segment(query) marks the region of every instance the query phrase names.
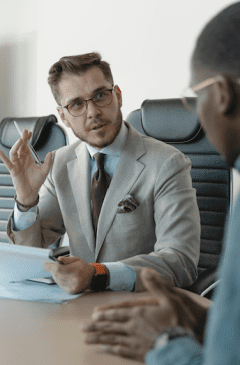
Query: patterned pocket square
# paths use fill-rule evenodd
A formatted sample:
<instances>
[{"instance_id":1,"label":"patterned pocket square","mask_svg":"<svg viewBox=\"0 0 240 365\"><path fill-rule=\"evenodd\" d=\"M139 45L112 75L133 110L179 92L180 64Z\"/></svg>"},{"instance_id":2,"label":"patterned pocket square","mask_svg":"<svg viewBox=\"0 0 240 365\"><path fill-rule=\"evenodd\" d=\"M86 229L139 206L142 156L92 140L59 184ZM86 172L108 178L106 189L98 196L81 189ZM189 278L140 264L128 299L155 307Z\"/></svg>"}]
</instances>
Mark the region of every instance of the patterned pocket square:
<instances>
[{"instance_id":1,"label":"patterned pocket square","mask_svg":"<svg viewBox=\"0 0 240 365\"><path fill-rule=\"evenodd\" d=\"M123 199L118 202L117 207L117 213L127 213L132 211L136 209L139 205L135 199L131 194L127 194Z\"/></svg>"}]
</instances>

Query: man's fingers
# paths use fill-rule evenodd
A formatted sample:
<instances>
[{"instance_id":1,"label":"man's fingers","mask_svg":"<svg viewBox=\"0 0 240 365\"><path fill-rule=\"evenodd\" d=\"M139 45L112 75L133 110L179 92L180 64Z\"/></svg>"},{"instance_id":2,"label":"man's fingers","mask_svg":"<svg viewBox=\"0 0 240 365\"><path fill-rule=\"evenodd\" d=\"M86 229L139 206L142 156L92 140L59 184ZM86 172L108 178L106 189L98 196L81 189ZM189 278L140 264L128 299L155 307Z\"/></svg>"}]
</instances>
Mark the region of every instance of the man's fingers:
<instances>
[{"instance_id":1,"label":"man's fingers","mask_svg":"<svg viewBox=\"0 0 240 365\"><path fill-rule=\"evenodd\" d=\"M28 132L28 142L30 140L32 136L32 132Z\"/></svg>"},{"instance_id":2,"label":"man's fingers","mask_svg":"<svg viewBox=\"0 0 240 365\"><path fill-rule=\"evenodd\" d=\"M59 258L58 256L58 261L59 261L65 265L73 263L77 261L80 261L80 258L73 256L60 256Z\"/></svg>"},{"instance_id":3,"label":"man's fingers","mask_svg":"<svg viewBox=\"0 0 240 365\"><path fill-rule=\"evenodd\" d=\"M92 315L92 319L98 321L125 321L129 319L132 313L131 310L132 309L119 309L113 310L115 309L111 309L104 311L94 312Z\"/></svg>"},{"instance_id":4,"label":"man's fingers","mask_svg":"<svg viewBox=\"0 0 240 365\"><path fill-rule=\"evenodd\" d=\"M94 308L94 312L103 311L111 309L124 308L128 308L137 306L154 305L158 305L158 300L154 297L149 297L151 298L146 298L135 300L125 301L114 304L107 304L100 306Z\"/></svg>"},{"instance_id":5,"label":"man's fingers","mask_svg":"<svg viewBox=\"0 0 240 365\"><path fill-rule=\"evenodd\" d=\"M43 270L49 272L53 273L53 272L55 273L58 268L58 265L60 264L54 263L45 263L43 266Z\"/></svg>"},{"instance_id":6,"label":"man's fingers","mask_svg":"<svg viewBox=\"0 0 240 365\"><path fill-rule=\"evenodd\" d=\"M0 151L0 157L4 163L8 170L9 171L13 168L13 164L12 163L4 153L1 149Z\"/></svg>"},{"instance_id":7,"label":"man's fingers","mask_svg":"<svg viewBox=\"0 0 240 365\"><path fill-rule=\"evenodd\" d=\"M30 151L28 145L26 143L22 143L17 152L18 156L18 158L20 158L27 155L29 152L30 154Z\"/></svg>"},{"instance_id":8,"label":"man's fingers","mask_svg":"<svg viewBox=\"0 0 240 365\"><path fill-rule=\"evenodd\" d=\"M110 353L124 357L126 357L134 359L142 359L141 353L140 355L141 350L138 345L134 339L135 338L129 338L129 336L127 336L116 334L96 334L90 333L92 334L87 335L85 339L85 342L89 344L102 344L102 349Z\"/></svg>"},{"instance_id":9,"label":"man's fingers","mask_svg":"<svg viewBox=\"0 0 240 365\"><path fill-rule=\"evenodd\" d=\"M24 142L24 143L28 143L27 142L29 138L27 137L29 137L29 133L28 130L24 129L22 133L21 139L22 138Z\"/></svg>"},{"instance_id":10,"label":"man's fingers","mask_svg":"<svg viewBox=\"0 0 240 365\"><path fill-rule=\"evenodd\" d=\"M148 290L158 297L160 307L169 308L172 312L172 319L174 314L178 322L178 325L182 326L186 328L191 329L190 324L194 324L196 321L194 316L190 309L190 305L191 301L184 293L182 295L178 293L175 289L166 284L157 273L152 270L144 269L141 274L142 279L144 282L144 284Z\"/></svg>"},{"instance_id":11,"label":"man's fingers","mask_svg":"<svg viewBox=\"0 0 240 365\"><path fill-rule=\"evenodd\" d=\"M101 321L97 322L92 322L82 327L83 331L88 332L97 332L99 331L103 333L120 333L127 334L127 328L125 322L118 322L104 321Z\"/></svg>"},{"instance_id":12,"label":"man's fingers","mask_svg":"<svg viewBox=\"0 0 240 365\"><path fill-rule=\"evenodd\" d=\"M160 305L168 307L167 306L171 305L171 302L175 297L176 296L171 287L166 284L161 278L159 274L153 270L149 269L142 269L141 273L141 277L145 287L148 290L157 298Z\"/></svg>"},{"instance_id":13,"label":"man's fingers","mask_svg":"<svg viewBox=\"0 0 240 365\"><path fill-rule=\"evenodd\" d=\"M43 164L42 167L43 170L45 175L47 176L49 172L52 165L52 152L49 152L47 155Z\"/></svg>"},{"instance_id":14,"label":"man's fingers","mask_svg":"<svg viewBox=\"0 0 240 365\"><path fill-rule=\"evenodd\" d=\"M10 160L13 162L18 159L18 151L21 145L24 143L22 138L20 138L12 147L9 153Z\"/></svg>"},{"instance_id":15,"label":"man's fingers","mask_svg":"<svg viewBox=\"0 0 240 365\"><path fill-rule=\"evenodd\" d=\"M99 332L93 333L94 332L87 334L85 339L86 343L97 344L108 344L112 345L117 344L128 345L129 343L129 336L121 335L117 333L107 333Z\"/></svg>"}]
</instances>

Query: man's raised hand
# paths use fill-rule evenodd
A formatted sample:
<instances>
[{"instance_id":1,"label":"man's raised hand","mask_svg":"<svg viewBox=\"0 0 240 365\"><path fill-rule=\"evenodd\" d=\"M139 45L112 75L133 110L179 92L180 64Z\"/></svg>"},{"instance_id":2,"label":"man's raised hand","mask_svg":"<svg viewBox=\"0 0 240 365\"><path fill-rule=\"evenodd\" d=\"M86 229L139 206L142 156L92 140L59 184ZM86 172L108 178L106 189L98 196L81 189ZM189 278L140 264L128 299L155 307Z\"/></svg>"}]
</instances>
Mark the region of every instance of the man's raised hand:
<instances>
[{"instance_id":1,"label":"man's raised hand","mask_svg":"<svg viewBox=\"0 0 240 365\"><path fill-rule=\"evenodd\" d=\"M10 159L0 149L0 156L11 175L13 182L13 184L17 194L17 200L24 205L29 205L36 201L38 194L40 188L44 182L48 174L52 164L52 152L48 153L42 166L38 166L35 162L31 154L30 150L28 146L28 142L33 134L25 129L23 132L22 137L15 143L11 149L9 155Z\"/></svg>"}]
</instances>

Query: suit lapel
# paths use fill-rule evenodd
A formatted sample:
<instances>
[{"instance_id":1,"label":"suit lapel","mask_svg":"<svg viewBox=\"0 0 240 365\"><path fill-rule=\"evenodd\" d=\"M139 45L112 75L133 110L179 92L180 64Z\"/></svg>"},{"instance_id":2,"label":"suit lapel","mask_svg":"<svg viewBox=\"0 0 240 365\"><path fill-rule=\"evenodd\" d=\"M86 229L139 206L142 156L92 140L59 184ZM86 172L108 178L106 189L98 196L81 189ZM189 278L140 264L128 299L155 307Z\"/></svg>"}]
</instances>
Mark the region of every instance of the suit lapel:
<instances>
[{"instance_id":1,"label":"suit lapel","mask_svg":"<svg viewBox=\"0 0 240 365\"><path fill-rule=\"evenodd\" d=\"M127 123L126 123L129 128L129 132L127 140L123 150L116 170L104 200L99 218L96 243L95 260L96 260L106 236L115 217L117 209L117 205L120 200L126 196L146 166L137 160L146 153L144 144L141 135Z\"/></svg>"},{"instance_id":2,"label":"suit lapel","mask_svg":"<svg viewBox=\"0 0 240 365\"><path fill-rule=\"evenodd\" d=\"M69 178L76 203L80 221L84 235L93 254L94 254L95 250L95 234L93 229L92 220L90 201L89 181L90 179L90 158L85 143L81 143L75 150L77 158L71 161L67 165Z\"/></svg>"}]
</instances>

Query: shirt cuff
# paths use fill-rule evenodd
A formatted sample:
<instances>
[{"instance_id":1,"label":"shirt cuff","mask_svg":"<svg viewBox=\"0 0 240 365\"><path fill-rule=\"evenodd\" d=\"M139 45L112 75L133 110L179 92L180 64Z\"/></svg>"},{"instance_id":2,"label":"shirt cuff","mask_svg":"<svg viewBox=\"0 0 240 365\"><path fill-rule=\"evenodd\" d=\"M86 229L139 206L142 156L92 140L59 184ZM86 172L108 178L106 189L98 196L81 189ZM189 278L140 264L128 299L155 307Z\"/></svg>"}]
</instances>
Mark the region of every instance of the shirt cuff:
<instances>
[{"instance_id":1,"label":"shirt cuff","mask_svg":"<svg viewBox=\"0 0 240 365\"><path fill-rule=\"evenodd\" d=\"M115 262L113 263L101 263L103 264L107 267L110 273L110 282L109 286L105 289L120 290L129 291L133 290L136 278L136 275L133 269L120 262Z\"/></svg>"},{"instance_id":2,"label":"shirt cuff","mask_svg":"<svg viewBox=\"0 0 240 365\"><path fill-rule=\"evenodd\" d=\"M164 365L170 364L179 365L203 365L203 348L201 344L193 338L187 337L180 337L175 339L171 340L163 347L156 349L150 350L147 354L145 358L146 364L151 365L159 364Z\"/></svg>"},{"instance_id":3,"label":"shirt cuff","mask_svg":"<svg viewBox=\"0 0 240 365\"><path fill-rule=\"evenodd\" d=\"M36 220L38 212L38 208L37 205L31 208L26 212L23 212L18 209L17 203L16 202L14 207L13 222L13 229L16 231L20 231L25 229L32 225Z\"/></svg>"}]
</instances>

